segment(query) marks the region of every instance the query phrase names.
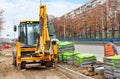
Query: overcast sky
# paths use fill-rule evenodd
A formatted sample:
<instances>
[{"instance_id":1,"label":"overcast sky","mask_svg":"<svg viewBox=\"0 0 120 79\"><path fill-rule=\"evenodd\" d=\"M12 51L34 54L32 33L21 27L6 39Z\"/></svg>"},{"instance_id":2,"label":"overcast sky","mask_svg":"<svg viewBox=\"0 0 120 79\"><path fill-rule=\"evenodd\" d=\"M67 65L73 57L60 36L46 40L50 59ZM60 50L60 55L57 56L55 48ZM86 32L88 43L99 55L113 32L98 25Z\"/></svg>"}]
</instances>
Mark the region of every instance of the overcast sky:
<instances>
[{"instance_id":1,"label":"overcast sky","mask_svg":"<svg viewBox=\"0 0 120 79\"><path fill-rule=\"evenodd\" d=\"M39 12L39 8L40 0L0 0L0 11L2 8L5 12L4 13L4 22L5 20L4 27L2 32L2 36L4 36L4 37L8 34L11 36L8 36L13 38L14 36L13 27L14 25L18 25L20 20L27 19L27 20L38 19ZM76 8L89 1L91 0L42 0L42 3L47 5L47 13L50 15L56 16L60 16ZM15 35L17 38L17 33Z\"/></svg>"}]
</instances>

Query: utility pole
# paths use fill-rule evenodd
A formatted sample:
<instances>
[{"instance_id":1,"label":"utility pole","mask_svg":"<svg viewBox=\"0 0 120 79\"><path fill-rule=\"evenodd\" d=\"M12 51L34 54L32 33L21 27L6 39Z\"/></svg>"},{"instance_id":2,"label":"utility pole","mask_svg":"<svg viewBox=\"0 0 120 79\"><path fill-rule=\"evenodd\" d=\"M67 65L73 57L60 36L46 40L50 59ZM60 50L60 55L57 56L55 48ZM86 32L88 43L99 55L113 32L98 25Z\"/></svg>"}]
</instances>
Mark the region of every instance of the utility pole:
<instances>
[{"instance_id":1,"label":"utility pole","mask_svg":"<svg viewBox=\"0 0 120 79\"><path fill-rule=\"evenodd\" d=\"M105 1L106 5L101 5L103 14L102 17L101 21L101 25L99 29L100 31L100 36L103 44L104 50L104 57L105 55L105 44L104 37L105 27L107 24L107 17L108 19L107 15L106 11L107 12L106 8L107 8L106 4L107 6L107 0L106 3ZM104 20L105 20L105 21L104 22ZM104 29L104 30L103 31L103 29ZM107 37L107 36L106 35L106 37Z\"/></svg>"}]
</instances>

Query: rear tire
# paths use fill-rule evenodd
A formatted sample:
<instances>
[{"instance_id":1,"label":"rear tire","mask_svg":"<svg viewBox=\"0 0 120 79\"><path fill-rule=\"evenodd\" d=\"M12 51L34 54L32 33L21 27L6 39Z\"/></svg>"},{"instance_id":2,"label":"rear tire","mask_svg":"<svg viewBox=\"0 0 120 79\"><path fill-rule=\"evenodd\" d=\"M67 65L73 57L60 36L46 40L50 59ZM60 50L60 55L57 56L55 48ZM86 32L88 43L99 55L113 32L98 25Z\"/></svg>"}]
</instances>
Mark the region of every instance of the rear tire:
<instances>
[{"instance_id":1,"label":"rear tire","mask_svg":"<svg viewBox=\"0 0 120 79\"><path fill-rule=\"evenodd\" d=\"M17 65L18 70L25 69L26 69L26 62L20 62L22 63Z\"/></svg>"},{"instance_id":2,"label":"rear tire","mask_svg":"<svg viewBox=\"0 0 120 79\"><path fill-rule=\"evenodd\" d=\"M53 67L53 62L49 61L47 61L46 63L45 61L45 66L48 67Z\"/></svg>"},{"instance_id":3,"label":"rear tire","mask_svg":"<svg viewBox=\"0 0 120 79\"><path fill-rule=\"evenodd\" d=\"M26 62L22 62L21 65L21 69L26 69Z\"/></svg>"},{"instance_id":4,"label":"rear tire","mask_svg":"<svg viewBox=\"0 0 120 79\"><path fill-rule=\"evenodd\" d=\"M17 67L18 70L21 70L21 64L18 64Z\"/></svg>"},{"instance_id":5,"label":"rear tire","mask_svg":"<svg viewBox=\"0 0 120 79\"><path fill-rule=\"evenodd\" d=\"M45 64L45 62L43 60L41 63L41 66L44 66Z\"/></svg>"}]
</instances>

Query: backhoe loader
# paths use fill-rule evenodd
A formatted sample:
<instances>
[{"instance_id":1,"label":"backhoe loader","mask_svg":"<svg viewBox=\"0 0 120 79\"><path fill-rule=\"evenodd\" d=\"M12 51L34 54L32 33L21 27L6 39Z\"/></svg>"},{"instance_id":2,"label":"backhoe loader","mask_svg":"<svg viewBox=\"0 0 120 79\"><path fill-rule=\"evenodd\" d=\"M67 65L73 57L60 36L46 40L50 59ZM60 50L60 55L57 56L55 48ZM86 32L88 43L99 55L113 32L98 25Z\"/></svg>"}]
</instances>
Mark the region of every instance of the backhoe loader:
<instances>
[{"instance_id":1,"label":"backhoe loader","mask_svg":"<svg viewBox=\"0 0 120 79\"><path fill-rule=\"evenodd\" d=\"M24 20L20 21L20 23L18 27L18 41L16 43L16 50L17 51L13 52L13 65L17 67L20 71L20 69L24 69L26 68L26 64L40 63L40 64L45 66L48 67L52 67L55 62L57 62L57 41L58 41L55 37L55 33L52 22L47 20L49 19L48 18L46 9L46 5L40 5L40 8L39 21L35 20ZM16 25L15 27L14 26L16 32ZM52 32L51 30L52 28Z\"/></svg>"}]
</instances>

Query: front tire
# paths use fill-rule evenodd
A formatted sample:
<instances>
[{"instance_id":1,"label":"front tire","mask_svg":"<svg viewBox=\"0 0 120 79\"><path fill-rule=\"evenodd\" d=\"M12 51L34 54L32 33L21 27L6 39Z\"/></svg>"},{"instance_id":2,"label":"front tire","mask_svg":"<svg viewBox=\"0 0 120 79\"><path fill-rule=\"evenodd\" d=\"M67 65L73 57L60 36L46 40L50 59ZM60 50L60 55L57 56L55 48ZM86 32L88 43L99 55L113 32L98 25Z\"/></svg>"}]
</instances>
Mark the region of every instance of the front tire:
<instances>
[{"instance_id":1,"label":"front tire","mask_svg":"<svg viewBox=\"0 0 120 79\"><path fill-rule=\"evenodd\" d=\"M53 62L49 61L48 60L45 64L46 67L53 67Z\"/></svg>"},{"instance_id":2,"label":"front tire","mask_svg":"<svg viewBox=\"0 0 120 79\"><path fill-rule=\"evenodd\" d=\"M12 64L15 66L16 66L16 52L12 52L13 60Z\"/></svg>"},{"instance_id":3,"label":"front tire","mask_svg":"<svg viewBox=\"0 0 120 79\"><path fill-rule=\"evenodd\" d=\"M17 65L18 70L25 69L26 69L26 62L20 62L22 63Z\"/></svg>"}]
</instances>

